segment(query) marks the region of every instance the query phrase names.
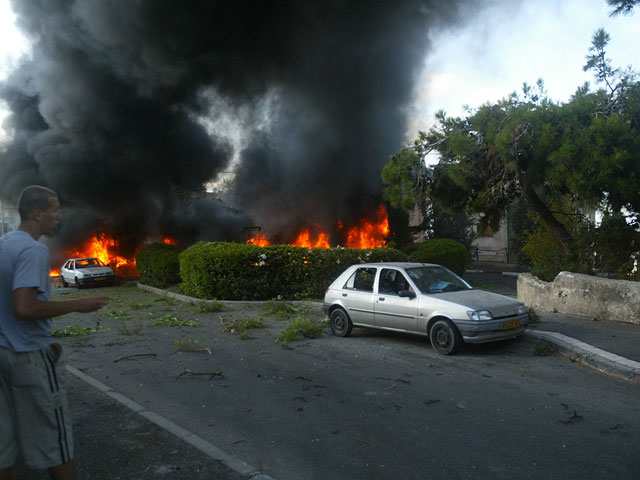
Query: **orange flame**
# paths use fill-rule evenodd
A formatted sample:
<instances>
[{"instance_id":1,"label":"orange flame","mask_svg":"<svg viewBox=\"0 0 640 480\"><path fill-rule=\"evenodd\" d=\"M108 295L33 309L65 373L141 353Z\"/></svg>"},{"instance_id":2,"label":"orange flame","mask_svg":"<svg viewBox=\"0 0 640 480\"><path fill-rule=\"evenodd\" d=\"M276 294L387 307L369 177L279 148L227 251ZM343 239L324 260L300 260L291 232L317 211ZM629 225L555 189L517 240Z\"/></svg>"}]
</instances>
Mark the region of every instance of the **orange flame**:
<instances>
[{"instance_id":1,"label":"orange flame","mask_svg":"<svg viewBox=\"0 0 640 480\"><path fill-rule=\"evenodd\" d=\"M66 252L68 258L75 258L94 257L98 258L104 263L112 267L117 274L122 274L134 276L138 275L136 267L135 258L129 259L116 254L117 246L115 239L105 234L96 234L80 248L72 248ZM49 276L60 276L59 269L52 269Z\"/></svg>"},{"instance_id":2,"label":"orange flame","mask_svg":"<svg viewBox=\"0 0 640 480\"><path fill-rule=\"evenodd\" d=\"M245 243L250 244L251 244L262 247L268 246L271 244L270 243L264 235L257 234L256 236L251 238Z\"/></svg>"},{"instance_id":3,"label":"orange flame","mask_svg":"<svg viewBox=\"0 0 640 480\"><path fill-rule=\"evenodd\" d=\"M169 237L165 237L164 239L163 237L162 243L169 245L177 245L177 241Z\"/></svg>"},{"instance_id":4,"label":"orange flame","mask_svg":"<svg viewBox=\"0 0 640 480\"><path fill-rule=\"evenodd\" d=\"M329 240L329 236L326 232L320 231L313 239L310 231L308 228L302 230L299 234L295 241L290 244L293 246L308 248L330 248ZM317 228L323 228L319 225L316 225Z\"/></svg>"},{"instance_id":5,"label":"orange flame","mask_svg":"<svg viewBox=\"0 0 640 480\"><path fill-rule=\"evenodd\" d=\"M384 205L380 205L377 214L377 221L373 222L363 219L360 226L353 227L347 230L347 237L346 246L349 248L374 248L384 246L384 242L389 233L389 229L388 216Z\"/></svg>"},{"instance_id":6,"label":"orange flame","mask_svg":"<svg viewBox=\"0 0 640 480\"><path fill-rule=\"evenodd\" d=\"M389 228L388 215L384 203L378 208L375 221L371 221L364 218L359 225L347 228L346 233L346 241L345 246L349 248L375 248L384 246L385 239L389 233ZM311 229L307 228L302 229L291 245L306 248L330 248L330 238L323 225L315 224L316 234L312 234ZM259 234L251 238L246 243L263 247L271 245L270 241L263 235ZM338 230L341 231L345 229L342 220L337 221Z\"/></svg>"}]
</instances>

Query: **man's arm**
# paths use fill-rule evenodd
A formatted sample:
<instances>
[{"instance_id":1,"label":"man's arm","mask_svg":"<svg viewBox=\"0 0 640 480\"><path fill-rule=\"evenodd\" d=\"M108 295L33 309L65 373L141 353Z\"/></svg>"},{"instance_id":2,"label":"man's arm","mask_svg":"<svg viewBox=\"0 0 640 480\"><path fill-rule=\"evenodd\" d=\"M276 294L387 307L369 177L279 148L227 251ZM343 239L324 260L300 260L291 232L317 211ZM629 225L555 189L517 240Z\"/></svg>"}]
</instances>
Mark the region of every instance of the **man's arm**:
<instances>
[{"instance_id":1,"label":"man's arm","mask_svg":"<svg viewBox=\"0 0 640 480\"><path fill-rule=\"evenodd\" d=\"M13 312L15 317L19 320L38 320L51 318L71 312L91 312L99 309L107 303L107 297L87 297L59 302L49 301L42 301L37 298L37 288L19 288L13 291Z\"/></svg>"}]
</instances>

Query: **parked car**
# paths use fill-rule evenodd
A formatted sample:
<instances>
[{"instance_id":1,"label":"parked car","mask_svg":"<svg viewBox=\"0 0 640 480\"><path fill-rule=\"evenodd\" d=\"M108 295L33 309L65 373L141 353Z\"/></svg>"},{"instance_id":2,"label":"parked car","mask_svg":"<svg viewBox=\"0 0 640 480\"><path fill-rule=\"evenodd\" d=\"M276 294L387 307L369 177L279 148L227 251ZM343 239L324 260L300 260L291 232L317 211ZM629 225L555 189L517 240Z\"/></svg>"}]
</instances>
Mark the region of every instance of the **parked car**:
<instances>
[{"instance_id":1,"label":"parked car","mask_svg":"<svg viewBox=\"0 0 640 480\"><path fill-rule=\"evenodd\" d=\"M78 288L89 285L113 285L115 281L115 274L113 270L107 266L98 258L92 257L86 258L76 258L68 259L62 267L60 272L63 286L67 286L74 283Z\"/></svg>"},{"instance_id":2,"label":"parked car","mask_svg":"<svg viewBox=\"0 0 640 480\"><path fill-rule=\"evenodd\" d=\"M443 354L453 354L462 343L481 343L517 337L523 333L529 321L529 314L524 304L518 300L491 292L474 289L463 279L445 267L434 264L412 263L372 263L349 266L325 291L324 309L330 320L331 331L336 335L343 337L349 336L354 326L411 333L428 337L436 352Z\"/></svg>"}]
</instances>

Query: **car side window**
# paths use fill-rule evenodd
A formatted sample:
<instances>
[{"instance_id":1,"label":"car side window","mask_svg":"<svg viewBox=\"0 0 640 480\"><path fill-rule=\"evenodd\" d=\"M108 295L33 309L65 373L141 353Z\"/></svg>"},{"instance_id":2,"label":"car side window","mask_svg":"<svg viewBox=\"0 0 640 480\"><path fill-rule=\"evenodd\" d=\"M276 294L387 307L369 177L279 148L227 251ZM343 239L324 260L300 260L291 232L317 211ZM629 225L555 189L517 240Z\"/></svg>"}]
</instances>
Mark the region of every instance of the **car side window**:
<instances>
[{"instance_id":1,"label":"car side window","mask_svg":"<svg viewBox=\"0 0 640 480\"><path fill-rule=\"evenodd\" d=\"M401 290L410 290L411 288L405 276L400 271L391 269L383 269L380 276L379 293L384 294L389 294L398 295Z\"/></svg>"},{"instance_id":2,"label":"car side window","mask_svg":"<svg viewBox=\"0 0 640 480\"><path fill-rule=\"evenodd\" d=\"M376 273L376 268L358 268L351 276L347 281L344 287L346 289L358 290L359 291L373 292L373 285Z\"/></svg>"}]
</instances>

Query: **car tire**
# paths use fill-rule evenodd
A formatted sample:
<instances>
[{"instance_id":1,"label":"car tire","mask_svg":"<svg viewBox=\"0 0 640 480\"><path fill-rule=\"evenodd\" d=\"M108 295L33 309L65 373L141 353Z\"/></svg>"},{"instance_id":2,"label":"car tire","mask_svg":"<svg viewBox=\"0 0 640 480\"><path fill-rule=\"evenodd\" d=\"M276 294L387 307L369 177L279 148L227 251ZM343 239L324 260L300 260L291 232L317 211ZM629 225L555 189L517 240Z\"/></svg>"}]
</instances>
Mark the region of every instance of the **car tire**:
<instances>
[{"instance_id":1,"label":"car tire","mask_svg":"<svg viewBox=\"0 0 640 480\"><path fill-rule=\"evenodd\" d=\"M63 287L68 287L69 285L68 283L62 275L61 278L61 279Z\"/></svg>"},{"instance_id":2,"label":"car tire","mask_svg":"<svg viewBox=\"0 0 640 480\"><path fill-rule=\"evenodd\" d=\"M75 277L75 284L78 289L81 289L82 288L80 283L79 282L78 277Z\"/></svg>"},{"instance_id":3,"label":"car tire","mask_svg":"<svg viewBox=\"0 0 640 480\"><path fill-rule=\"evenodd\" d=\"M431 327L429 335L430 341L435 351L440 354L447 355L453 354L459 347L462 343L461 335L453 323L447 319L439 319Z\"/></svg>"},{"instance_id":4,"label":"car tire","mask_svg":"<svg viewBox=\"0 0 640 480\"><path fill-rule=\"evenodd\" d=\"M341 337L348 337L351 333L353 325L346 311L341 308L337 308L330 314L330 323L331 329L334 335Z\"/></svg>"}]
</instances>

